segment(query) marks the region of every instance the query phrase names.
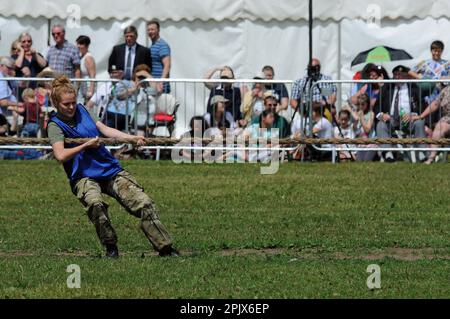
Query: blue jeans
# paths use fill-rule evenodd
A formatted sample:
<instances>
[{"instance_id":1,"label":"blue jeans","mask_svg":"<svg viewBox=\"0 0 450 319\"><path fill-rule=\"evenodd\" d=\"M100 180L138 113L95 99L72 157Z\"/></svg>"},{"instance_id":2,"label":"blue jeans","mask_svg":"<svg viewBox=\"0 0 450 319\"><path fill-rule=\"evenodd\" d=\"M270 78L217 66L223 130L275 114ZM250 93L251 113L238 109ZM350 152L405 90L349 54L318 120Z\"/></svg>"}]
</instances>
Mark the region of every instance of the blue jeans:
<instances>
[{"instance_id":1,"label":"blue jeans","mask_svg":"<svg viewBox=\"0 0 450 319\"><path fill-rule=\"evenodd\" d=\"M22 130L21 137L37 137L37 134L39 129L39 125L36 123L26 123Z\"/></svg>"}]
</instances>

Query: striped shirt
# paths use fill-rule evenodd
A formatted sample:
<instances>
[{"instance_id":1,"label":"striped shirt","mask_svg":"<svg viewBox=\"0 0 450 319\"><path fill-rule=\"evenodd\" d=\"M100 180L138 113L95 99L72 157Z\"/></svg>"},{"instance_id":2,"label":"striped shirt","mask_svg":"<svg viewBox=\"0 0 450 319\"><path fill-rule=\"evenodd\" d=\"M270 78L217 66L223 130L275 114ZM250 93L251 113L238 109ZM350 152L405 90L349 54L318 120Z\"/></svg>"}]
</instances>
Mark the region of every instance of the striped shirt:
<instances>
[{"instance_id":1,"label":"striped shirt","mask_svg":"<svg viewBox=\"0 0 450 319\"><path fill-rule=\"evenodd\" d=\"M162 59L171 55L171 51L169 46L165 40L160 38L150 46L152 62L151 75L155 78L161 78L162 76L164 66L162 62ZM164 93L170 93L170 86L168 82L164 83ZM167 76L170 77L170 75Z\"/></svg>"},{"instance_id":2,"label":"striped shirt","mask_svg":"<svg viewBox=\"0 0 450 319\"><path fill-rule=\"evenodd\" d=\"M292 99L297 100L301 99L303 103L304 102L308 102L311 97L310 89L307 76L295 81L292 88ZM312 87L312 96L313 102L320 102L329 95L337 92L337 88L334 84L328 83L322 83L316 84L316 82L313 82ZM332 78L325 75L321 75L319 80L332 80ZM330 92L321 92L325 89L329 89Z\"/></svg>"},{"instance_id":3,"label":"striped shirt","mask_svg":"<svg viewBox=\"0 0 450 319\"><path fill-rule=\"evenodd\" d=\"M61 74L65 75L70 78L75 78L75 66L80 66L80 57L78 48L74 45L65 40L63 45L60 49L56 45L51 47L48 52L47 55L48 66L55 71Z\"/></svg>"}]
</instances>

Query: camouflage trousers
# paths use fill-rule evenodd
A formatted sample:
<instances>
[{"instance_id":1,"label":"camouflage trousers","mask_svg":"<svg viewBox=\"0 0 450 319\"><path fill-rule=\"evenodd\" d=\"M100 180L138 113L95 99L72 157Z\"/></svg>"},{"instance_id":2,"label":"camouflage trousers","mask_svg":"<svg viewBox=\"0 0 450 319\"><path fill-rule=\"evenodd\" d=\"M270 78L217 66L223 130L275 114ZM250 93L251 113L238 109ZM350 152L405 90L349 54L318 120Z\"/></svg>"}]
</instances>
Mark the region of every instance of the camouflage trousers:
<instances>
[{"instance_id":1,"label":"camouflage trousers","mask_svg":"<svg viewBox=\"0 0 450 319\"><path fill-rule=\"evenodd\" d=\"M108 204L104 201L103 194L106 194L114 198L132 215L141 219L140 223L140 227L156 251L159 251L172 244L172 240L168 232L164 226L160 221L154 202L149 196L145 194L144 190L128 171L122 171L112 179L106 180L95 180L88 178L83 178L76 182L73 188L73 192L81 202L86 209L89 219L94 225L98 236L102 244L104 245L117 243L117 236L115 231L111 224L108 214Z\"/></svg>"}]
</instances>

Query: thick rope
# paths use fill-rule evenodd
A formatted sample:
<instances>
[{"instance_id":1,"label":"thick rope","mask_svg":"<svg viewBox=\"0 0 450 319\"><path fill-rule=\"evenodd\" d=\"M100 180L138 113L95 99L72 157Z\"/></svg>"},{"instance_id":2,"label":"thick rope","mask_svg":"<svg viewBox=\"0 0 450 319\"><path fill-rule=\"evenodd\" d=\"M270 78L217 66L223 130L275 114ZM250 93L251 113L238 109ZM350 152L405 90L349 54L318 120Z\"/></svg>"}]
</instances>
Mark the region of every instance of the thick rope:
<instances>
[{"instance_id":1,"label":"thick rope","mask_svg":"<svg viewBox=\"0 0 450 319\"><path fill-rule=\"evenodd\" d=\"M450 139L446 138L440 139L416 138L405 139L393 138L380 138L358 139L333 138L329 139L309 138L295 138L291 139L282 139L273 142L274 144L290 146L301 145L319 145L330 144L341 145L345 144L352 145L369 145L373 144L377 145L388 144L413 145L438 145L443 146L450 145ZM155 138L145 138L145 145L152 146L189 145L190 142L204 145L213 144L211 145L229 144L230 141L225 140L219 140L195 138L189 139ZM50 145L49 139L45 138L20 138L0 137L0 145ZM115 146L125 144L136 144L136 139L130 139L100 138L100 142L106 145ZM66 144L81 144L86 142L90 139L82 138L84 139L65 139ZM261 140L259 144L270 144L270 141ZM238 139L233 142L238 145L244 142ZM247 139L246 144L250 143Z\"/></svg>"}]
</instances>

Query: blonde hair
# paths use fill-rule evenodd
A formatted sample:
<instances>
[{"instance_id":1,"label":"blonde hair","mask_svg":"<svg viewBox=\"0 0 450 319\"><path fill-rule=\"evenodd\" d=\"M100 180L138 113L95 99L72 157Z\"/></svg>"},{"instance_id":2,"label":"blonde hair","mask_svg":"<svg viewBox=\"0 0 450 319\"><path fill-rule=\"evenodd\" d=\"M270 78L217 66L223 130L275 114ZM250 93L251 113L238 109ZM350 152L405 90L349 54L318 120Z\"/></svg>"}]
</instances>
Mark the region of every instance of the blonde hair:
<instances>
[{"instance_id":1,"label":"blonde hair","mask_svg":"<svg viewBox=\"0 0 450 319\"><path fill-rule=\"evenodd\" d=\"M56 78L52 81L52 90L50 96L51 101L54 107L58 108L60 103L62 94L72 94L76 95L76 90L74 86L72 84L67 76L63 75Z\"/></svg>"},{"instance_id":2,"label":"blonde hair","mask_svg":"<svg viewBox=\"0 0 450 319\"><path fill-rule=\"evenodd\" d=\"M29 88L28 88L23 91L21 97L22 95L22 100L26 101L26 98L35 98L36 94L35 96L35 91L33 89Z\"/></svg>"},{"instance_id":3,"label":"blonde hair","mask_svg":"<svg viewBox=\"0 0 450 319\"><path fill-rule=\"evenodd\" d=\"M24 39L22 38L29 37L31 41L31 45L33 42L31 35L27 32L23 32L23 34L22 32L18 38L19 43L20 42Z\"/></svg>"},{"instance_id":4,"label":"blonde hair","mask_svg":"<svg viewBox=\"0 0 450 319\"><path fill-rule=\"evenodd\" d=\"M20 42L19 40L16 40L12 42L11 45L10 51L10 55L17 54L14 52L13 51L18 49L17 46L18 44L19 46Z\"/></svg>"}]
</instances>

